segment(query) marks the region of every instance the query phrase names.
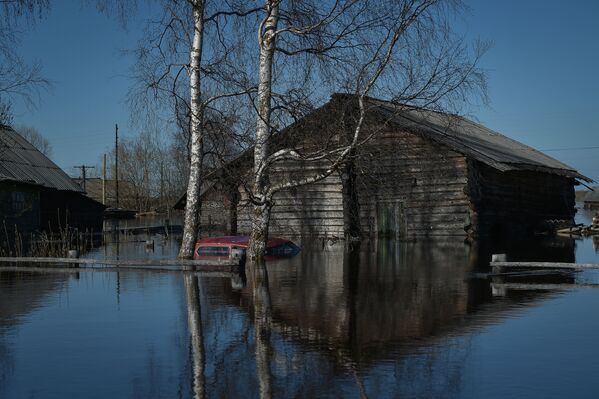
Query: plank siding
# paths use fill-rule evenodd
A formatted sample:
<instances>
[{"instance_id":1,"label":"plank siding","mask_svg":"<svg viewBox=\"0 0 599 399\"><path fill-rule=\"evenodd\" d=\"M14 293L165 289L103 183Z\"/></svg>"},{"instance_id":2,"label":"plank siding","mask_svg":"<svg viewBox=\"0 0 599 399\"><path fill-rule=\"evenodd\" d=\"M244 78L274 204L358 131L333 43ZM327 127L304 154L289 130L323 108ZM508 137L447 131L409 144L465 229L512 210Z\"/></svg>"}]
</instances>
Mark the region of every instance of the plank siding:
<instances>
[{"instance_id":1,"label":"plank siding","mask_svg":"<svg viewBox=\"0 0 599 399\"><path fill-rule=\"evenodd\" d=\"M493 235L505 235L512 234L527 235L534 231L562 223L568 224L572 222L575 214L575 196L573 179L546 173L527 171L518 171L500 172L479 162L473 161L469 163L469 194L472 203L471 218L477 222L475 234L480 236Z\"/></svg>"},{"instance_id":2,"label":"plank siding","mask_svg":"<svg viewBox=\"0 0 599 399\"><path fill-rule=\"evenodd\" d=\"M357 177L359 194L361 233L372 236L381 234L380 227L381 207L401 209L401 215L393 215L396 219L400 217L405 220L394 220L397 225L403 225L394 233L401 239L410 240L418 238L453 235L466 236L466 229L470 223L470 202L465 192L468 182L467 158L446 147L433 143L413 134L399 131L385 131L360 149L360 155L356 160L359 173Z\"/></svg>"},{"instance_id":3,"label":"plank siding","mask_svg":"<svg viewBox=\"0 0 599 399\"><path fill-rule=\"evenodd\" d=\"M342 237L344 229L343 220L343 201L341 180L336 173L316 183L278 192L274 197L274 205L272 209L269 233L273 235L294 235ZM326 162L319 165L311 164L309 168L301 162L287 162L278 164L272 179L274 181L294 179L299 179L319 173L326 167ZM247 195L242 192L241 199L238 209L238 232L248 234L251 228L251 216L252 208L247 199Z\"/></svg>"},{"instance_id":4,"label":"plank siding","mask_svg":"<svg viewBox=\"0 0 599 399\"><path fill-rule=\"evenodd\" d=\"M216 183L202 195L201 211L200 216L200 223L203 230L212 231L217 231L229 234L237 234L237 208L240 195L237 188L231 186L226 184L222 184Z\"/></svg>"}]
</instances>

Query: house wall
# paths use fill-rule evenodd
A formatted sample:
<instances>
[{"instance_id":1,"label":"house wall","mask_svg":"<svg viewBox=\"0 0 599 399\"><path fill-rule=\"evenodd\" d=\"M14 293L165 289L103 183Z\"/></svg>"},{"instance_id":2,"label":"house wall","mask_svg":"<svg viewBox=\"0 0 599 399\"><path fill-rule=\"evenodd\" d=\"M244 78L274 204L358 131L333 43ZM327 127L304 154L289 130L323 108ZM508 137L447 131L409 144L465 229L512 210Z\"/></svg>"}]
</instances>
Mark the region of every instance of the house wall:
<instances>
[{"instance_id":1,"label":"house wall","mask_svg":"<svg viewBox=\"0 0 599 399\"><path fill-rule=\"evenodd\" d=\"M457 236L466 237L470 221L470 202L466 192L468 173L466 157L414 134L390 130L377 134L373 140L360 146L355 161L355 183L358 194L360 228L363 235L389 236L404 239L413 239L419 237ZM270 233L274 235L289 235L293 234L342 237L344 233L344 199L342 178L336 173L319 182L277 193L272 213ZM327 164L306 164L294 161L278 165L276 179L299 179L323 171ZM251 208L243 194L239 209L239 231L246 233L251 229Z\"/></svg>"},{"instance_id":2,"label":"house wall","mask_svg":"<svg viewBox=\"0 0 599 399\"><path fill-rule=\"evenodd\" d=\"M216 185L202 196L200 224L204 230L216 230L228 234L235 234L237 231L236 210L239 194L233 192L232 190L220 185Z\"/></svg>"},{"instance_id":3,"label":"house wall","mask_svg":"<svg viewBox=\"0 0 599 399\"><path fill-rule=\"evenodd\" d=\"M469 166L469 182L468 191L472 201L472 209L471 216L478 236L497 235L510 236L515 234L522 235L530 235L533 231L549 228L561 223L573 223L575 212L575 195L573 179L546 173L530 171L512 171L502 172L476 161L470 161Z\"/></svg>"},{"instance_id":4,"label":"house wall","mask_svg":"<svg viewBox=\"0 0 599 399\"><path fill-rule=\"evenodd\" d=\"M356 182L358 193L362 234L386 236L409 240L423 237L466 236L470 221L469 199L465 191L468 180L468 171L466 157L443 146L424 139L417 135L390 128L376 135L373 140L360 147L356 165Z\"/></svg>"},{"instance_id":5,"label":"house wall","mask_svg":"<svg viewBox=\"0 0 599 399\"><path fill-rule=\"evenodd\" d=\"M337 172L316 183L281 191L275 194L271 217L270 234L275 235L307 235L337 237L343 237L343 200L341 180ZM273 171L273 180L300 179L318 174L324 170L326 163L306 163L294 161L292 162L280 162ZM238 231L242 233L249 233L251 226L251 218L252 206L248 201L245 193L241 190L241 199L238 209Z\"/></svg>"},{"instance_id":6,"label":"house wall","mask_svg":"<svg viewBox=\"0 0 599 399\"><path fill-rule=\"evenodd\" d=\"M50 228L55 232L67 226L92 231L102 231L104 206L80 193L54 190L52 189L45 189L40 192L41 208L41 228L46 230Z\"/></svg>"},{"instance_id":7,"label":"house wall","mask_svg":"<svg viewBox=\"0 0 599 399\"><path fill-rule=\"evenodd\" d=\"M21 235L25 235L40 228L40 201L39 188L29 185L18 183L0 182L0 229L5 233L0 236L8 234L12 237L16 228Z\"/></svg>"}]
</instances>

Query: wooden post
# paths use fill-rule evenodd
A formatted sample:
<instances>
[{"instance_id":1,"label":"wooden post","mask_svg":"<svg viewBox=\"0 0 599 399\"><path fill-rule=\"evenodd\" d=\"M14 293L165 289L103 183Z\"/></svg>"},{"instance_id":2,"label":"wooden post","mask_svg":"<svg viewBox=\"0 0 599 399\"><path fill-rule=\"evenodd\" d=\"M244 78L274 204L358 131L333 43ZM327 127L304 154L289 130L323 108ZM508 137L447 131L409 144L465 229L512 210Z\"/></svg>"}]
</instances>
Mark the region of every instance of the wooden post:
<instances>
[{"instance_id":1,"label":"wooden post","mask_svg":"<svg viewBox=\"0 0 599 399\"><path fill-rule=\"evenodd\" d=\"M118 164L118 124L115 124L115 172L114 176L115 180L115 208L119 208L119 185Z\"/></svg>"},{"instance_id":2,"label":"wooden post","mask_svg":"<svg viewBox=\"0 0 599 399\"><path fill-rule=\"evenodd\" d=\"M81 170L82 172L82 185L83 191L87 193L86 188L86 170L95 168L94 166L82 165L80 166L75 166L75 168L77 168Z\"/></svg>"},{"instance_id":3,"label":"wooden post","mask_svg":"<svg viewBox=\"0 0 599 399\"><path fill-rule=\"evenodd\" d=\"M106 154L103 154L103 166L102 185L102 202L105 206L106 204Z\"/></svg>"}]
</instances>

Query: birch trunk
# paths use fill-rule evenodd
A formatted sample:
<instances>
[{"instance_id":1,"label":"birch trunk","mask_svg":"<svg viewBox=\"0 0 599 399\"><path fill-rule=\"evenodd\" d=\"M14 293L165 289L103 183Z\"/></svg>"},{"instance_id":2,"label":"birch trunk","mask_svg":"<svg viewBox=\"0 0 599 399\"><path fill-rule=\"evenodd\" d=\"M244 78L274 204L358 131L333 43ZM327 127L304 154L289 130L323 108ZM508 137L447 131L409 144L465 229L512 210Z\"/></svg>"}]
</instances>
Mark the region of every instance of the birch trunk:
<instances>
[{"instance_id":1,"label":"birch trunk","mask_svg":"<svg viewBox=\"0 0 599 399\"><path fill-rule=\"evenodd\" d=\"M268 229L272 199L268 193L268 180L263 167L268 155L268 141L270 134L271 97L272 87L272 77L273 59L275 51L276 32L279 16L279 0L266 0L266 8L268 15L261 25L259 35L260 54L259 75L259 83L257 97L257 113L256 140L254 151L254 182L253 193L257 203L254 207L252 226L248 251L248 256L250 260L254 261L263 259L268 233Z\"/></svg>"},{"instance_id":2,"label":"birch trunk","mask_svg":"<svg viewBox=\"0 0 599 399\"><path fill-rule=\"evenodd\" d=\"M193 8L194 30L193 40L190 52L190 64L189 68L190 82L191 143L190 166L184 222L184 231L179 257L187 259L192 258L196 241L199 235L201 206L200 197L202 158L202 133L201 122L202 116L200 67L201 63L204 27L203 17L204 11L204 0L196 0L191 3Z\"/></svg>"}]
</instances>

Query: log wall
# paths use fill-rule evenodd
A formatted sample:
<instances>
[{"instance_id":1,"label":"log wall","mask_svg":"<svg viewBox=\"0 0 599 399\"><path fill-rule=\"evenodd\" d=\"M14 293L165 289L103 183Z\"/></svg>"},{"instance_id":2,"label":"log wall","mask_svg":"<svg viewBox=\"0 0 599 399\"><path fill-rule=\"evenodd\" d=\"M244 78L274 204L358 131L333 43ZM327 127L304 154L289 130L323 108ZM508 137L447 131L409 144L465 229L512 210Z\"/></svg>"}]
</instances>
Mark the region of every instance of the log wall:
<instances>
[{"instance_id":1,"label":"log wall","mask_svg":"<svg viewBox=\"0 0 599 399\"><path fill-rule=\"evenodd\" d=\"M200 223L203 230L211 231L216 230L228 234L237 234L237 206L239 194L234 192L229 186L220 184L215 184L210 190L203 194L202 198L200 218Z\"/></svg>"},{"instance_id":2,"label":"log wall","mask_svg":"<svg viewBox=\"0 0 599 399\"><path fill-rule=\"evenodd\" d=\"M530 171L513 171L501 172L477 161L469 161L469 183L468 190L472 203L471 215L475 228L474 235L483 236L491 235L496 236L529 235L535 231L547 229L557 224L572 222L575 214L575 196L573 179L546 173Z\"/></svg>"},{"instance_id":3,"label":"log wall","mask_svg":"<svg viewBox=\"0 0 599 399\"><path fill-rule=\"evenodd\" d=\"M269 233L273 235L302 235L343 237L343 200L341 179L336 173L316 183L278 192L274 197L274 204L271 215L271 221ZM300 179L318 174L324 170L326 163L317 164L313 162L309 164L295 161L279 163L273 171L272 181ZM252 206L248 203L246 194L242 192L241 199L238 209L238 231L242 233L249 233L251 226L251 218Z\"/></svg>"},{"instance_id":4,"label":"log wall","mask_svg":"<svg viewBox=\"0 0 599 399\"><path fill-rule=\"evenodd\" d=\"M369 235L389 236L408 240L421 237L456 236L466 236L470 221L469 200L465 190L468 182L468 171L466 157L447 148L410 133L390 130L377 135L375 139L360 148L360 154L356 160L362 234Z\"/></svg>"},{"instance_id":5,"label":"log wall","mask_svg":"<svg viewBox=\"0 0 599 399\"><path fill-rule=\"evenodd\" d=\"M0 182L0 225L4 234L14 234L15 229L22 234L27 234L35 230L40 229L40 201L39 188L31 185L9 182Z\"/></svg>"}]
</instances>

